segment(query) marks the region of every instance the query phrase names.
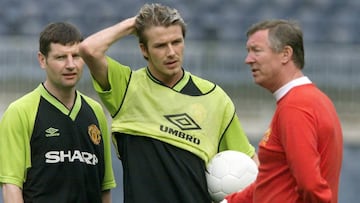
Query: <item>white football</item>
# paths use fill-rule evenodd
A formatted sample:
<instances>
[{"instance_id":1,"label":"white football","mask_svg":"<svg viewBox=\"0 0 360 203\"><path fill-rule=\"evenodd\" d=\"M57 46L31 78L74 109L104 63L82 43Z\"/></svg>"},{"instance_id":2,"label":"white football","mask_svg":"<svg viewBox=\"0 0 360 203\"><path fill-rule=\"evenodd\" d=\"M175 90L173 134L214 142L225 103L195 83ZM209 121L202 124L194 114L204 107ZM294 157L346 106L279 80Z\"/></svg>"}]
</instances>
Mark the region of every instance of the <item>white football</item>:
<instances>
[{"instance_id":1,"label":"white football","mask_svg":"<svg viewBox=\"0 0 360 203\"><path fill-rule=\"evenodd\" d=\"M254 182L257 176L258 172L258 168L255 162L247 155L241 152L231 150L227 150L216 154L209 162L207 166L206 177L207 178L208 190L214 202L218 202L222 201L226 195L242 190L253 182Z\"/></svg>"}]
</instances>

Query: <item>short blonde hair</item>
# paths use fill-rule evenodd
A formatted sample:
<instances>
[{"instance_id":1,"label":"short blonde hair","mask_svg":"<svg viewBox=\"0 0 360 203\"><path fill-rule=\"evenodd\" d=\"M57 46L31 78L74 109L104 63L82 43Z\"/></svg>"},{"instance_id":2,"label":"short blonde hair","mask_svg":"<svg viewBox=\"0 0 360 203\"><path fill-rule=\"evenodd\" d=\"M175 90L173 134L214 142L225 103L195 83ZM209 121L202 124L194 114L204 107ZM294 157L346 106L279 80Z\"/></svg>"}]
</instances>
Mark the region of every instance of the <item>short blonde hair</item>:
<instances>
[{"instance_id":1,"label":"short blonde hair","mask_svg":"<svg viewBox=\"0 0 360 203\"><path fill-rule=\"evenodd\" d=\"M183 19L180 14L176 9L156 3L152 4L146 4L142 7L137 15L135 27L136 27L136 33L139 39L139 43L141 43L147 46L147 39L145 35L144 36L144 31L149 28L155 26L162 26L166 27L174 25L180 25L182 29L182 32L184 39L186 34L186 25Z\"/></svg>"}]
</instances>

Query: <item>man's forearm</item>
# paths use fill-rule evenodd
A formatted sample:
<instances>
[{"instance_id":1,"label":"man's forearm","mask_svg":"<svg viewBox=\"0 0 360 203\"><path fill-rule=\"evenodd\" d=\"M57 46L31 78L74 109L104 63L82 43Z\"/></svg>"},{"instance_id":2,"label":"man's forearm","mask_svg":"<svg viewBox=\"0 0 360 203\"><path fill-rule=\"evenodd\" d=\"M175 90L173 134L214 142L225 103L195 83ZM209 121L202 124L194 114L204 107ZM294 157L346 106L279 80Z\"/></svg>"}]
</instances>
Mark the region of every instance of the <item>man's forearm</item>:
<instances>
[{"instance_id":1,"label":"man's forearm","mask_svg":"<svg viewBox=\"0 0 360 203\"><path fill-rule=\"evenodd\" d=\"M2 187L3 197L4 203L24 203L23 197L22 194L22 190L18 186L11 184L3 184Z\"/></svg>"},{"instance_id":2,"label":"man's forearm","mask_svg":"<svg viewBox=\"0 0 360 203\"><path fill-rule=\"evenodd\" d=\"M111 203L112 202L111 195L111 194L110 190L106 190L102 192L102 203Z\"/></svg>"},{"instance_id":3,"label":"man's forearm","mask_svg":"<svg viewBox=\"0 0 360 203\"><path fill-rule=\"evenodd\" d=\"M104 54L109 48L110 46L121 38L134 33L135 29L134 25L135 21L135 17L131 18L129 18L122 21L114 25L99 31L99 32L93 34L86 38L82 43L82 44L86 46L89 52L95 54L93 55L97 55L96 53Z\"/></svg>"}]
</instances>

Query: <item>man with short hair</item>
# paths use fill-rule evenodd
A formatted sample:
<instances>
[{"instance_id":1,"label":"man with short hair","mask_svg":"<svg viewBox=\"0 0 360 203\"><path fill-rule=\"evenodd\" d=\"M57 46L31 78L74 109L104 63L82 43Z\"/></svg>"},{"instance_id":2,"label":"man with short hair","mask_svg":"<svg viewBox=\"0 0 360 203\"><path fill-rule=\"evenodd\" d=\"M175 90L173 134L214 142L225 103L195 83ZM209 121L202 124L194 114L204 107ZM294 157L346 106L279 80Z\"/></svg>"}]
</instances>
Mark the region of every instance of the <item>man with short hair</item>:
<instances>
[{"instance_id":1,"label":"man with short hair","mask_svg":"<svg viewBox=\"0 0 360 203\"><path fill-rule=\"evenodd\" d=\"M240 192L229 195L224 202L233 203L296 203L337 203L339 182L342 161L343 147L343 137L341 125L335 108L331 100L313 83L302 72L305 63L304 56L303 35L300 28L296 22L284 20L266 20L252 25L247 33L248 39L246 45L248 52L245 62L250 66L252 75L255 83L271 92L276 100L277 106L270 125L259 144L258 156L260 161L258 177L254 183Z\"/></svg>"},{"instance_id":2,"label":"man with short hair","mask_svg":"<svg viewBox=\"0 0 360 203\"><path fill-rule=\"evenodd\" d=\"M84 63L79 53L79 45L82 40L81 34L77 28L71 24L62 22L48 24L40 34L38 58L41 67L46 73L46 80L31 92L11 103L3 115L0 122L0 182L2 188L4 203L32 202L41 203L111 203L110 189L116 186L111 164L110 137L105 115L100 104L76 90L76 86L82 75Z\"/></svg>"},{"instance_id":3,"label":"man with short hair","mask_svg":"<svg viewBox=\"0 0 360 203\"><path fill-rule=\"evenodd\" d=\"M177 10L160 4L145 4L140 10L137 16L123 20L119 23L104 29L88 37L81 43L80 52L88 67L94 80L94 86L104 104L113 118L112 129L116 147L123 165L124 185L124 203L163 203L167 202L176 203L208 203L212 202L208 192L205 173L207 163L218 151L231 150L242 151L256 160L255 150L246 137L235 111L235 106L226 93L218 86L211 82L193 75L183 69L183 54L185 46L186 25ZM147 61L147 67L134 71L106 55L106 51L118 40L133 33L138 37L141 53Z\"/></svg>"}]
</instances>

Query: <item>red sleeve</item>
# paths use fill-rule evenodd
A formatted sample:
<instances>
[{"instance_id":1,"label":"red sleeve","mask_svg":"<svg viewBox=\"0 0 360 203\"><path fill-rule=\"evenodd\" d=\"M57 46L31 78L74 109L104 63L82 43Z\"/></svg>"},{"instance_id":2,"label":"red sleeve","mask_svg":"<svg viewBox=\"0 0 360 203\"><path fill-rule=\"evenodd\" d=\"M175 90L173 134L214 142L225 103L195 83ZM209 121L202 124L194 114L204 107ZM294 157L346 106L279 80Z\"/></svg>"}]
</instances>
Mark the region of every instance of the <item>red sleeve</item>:
<instances>
[{"instance_id":1,"label":"red sleeve","mask_svg":"<svg viewBox=\"0 0 360 203\"><path fill-rule=\"evenodd\" d=\"M316 124L317 122L312 113L312 112L305 109L301 109L294 107L288 107L281 110L279 117L280 135L282 144L286 153L286 158L289 165L290 171L296 180L297 184L297 191L304 201L305 202L321 202L323 203L331 201L332 195L331 190L326 180L322 177L320 167L320 155L317 149L318 145L318 139L316 129Z\"/></svg>"},{"instance_id":2,"label":"red sleeve","mask_svg":"<svg viewBox=\"0 0 360 203\"><path fill-rule=\"evenodd\" d=\"M230 194L224 198L226 199L228 203L252 203L253 197L254 183L253 183L247 187L243 190L242 191Z\"/></svg>"}]
</instances>

